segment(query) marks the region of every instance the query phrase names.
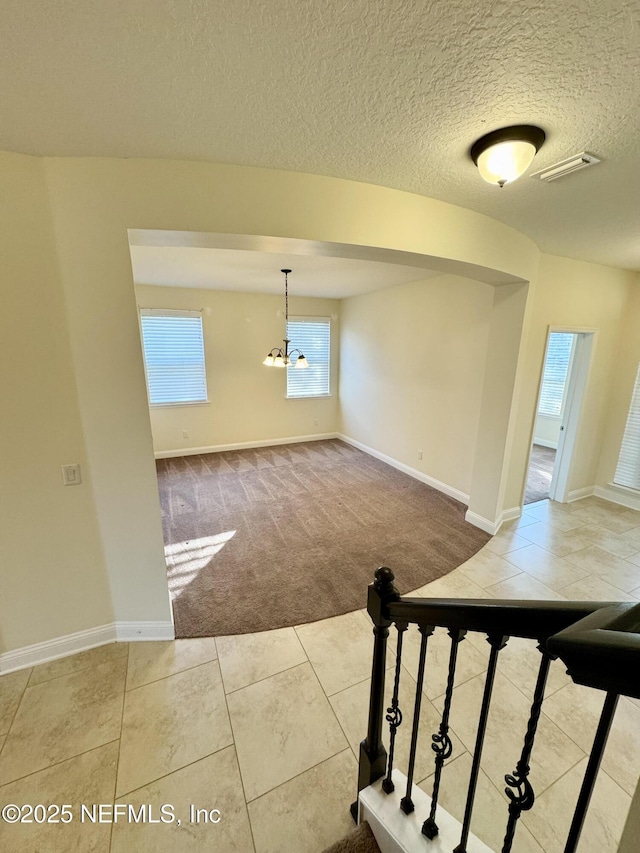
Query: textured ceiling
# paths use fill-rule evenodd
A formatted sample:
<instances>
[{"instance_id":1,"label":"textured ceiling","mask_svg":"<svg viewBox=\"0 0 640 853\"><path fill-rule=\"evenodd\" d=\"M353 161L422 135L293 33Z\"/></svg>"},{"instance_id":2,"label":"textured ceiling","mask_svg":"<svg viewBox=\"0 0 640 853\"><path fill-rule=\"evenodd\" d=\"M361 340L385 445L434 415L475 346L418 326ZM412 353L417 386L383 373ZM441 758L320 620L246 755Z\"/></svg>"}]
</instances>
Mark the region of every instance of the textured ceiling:
<instances>
[{"instance_id":1,"label":"textured ceiling","mask_svg":"<svg viewBox=\"0 0 640 853\"><path fill-rule=\"evenodd\" d=\"M640 270L640 0L485 0L262 0L54 0L3 0L0 9L3 43L0 55L0 148L44 155L180 158L257 165L350 178L432 196L485 213L530 235L544 251ZM549 137L532 167L537 169L586 149L603 159L601 164L547 185L527 177L501 190L483 183L467 154L474 139L491 129L513 123L539 123Z\"/></svg>"}]
</instances>

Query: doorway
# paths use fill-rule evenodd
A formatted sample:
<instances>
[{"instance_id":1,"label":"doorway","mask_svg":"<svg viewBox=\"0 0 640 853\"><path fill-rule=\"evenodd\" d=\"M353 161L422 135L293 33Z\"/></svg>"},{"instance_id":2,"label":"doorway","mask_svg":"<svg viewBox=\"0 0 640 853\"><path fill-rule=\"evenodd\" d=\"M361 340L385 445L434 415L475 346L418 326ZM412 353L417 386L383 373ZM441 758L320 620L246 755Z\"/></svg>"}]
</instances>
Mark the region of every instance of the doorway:
<instances>
[{"instance_id":1,"label":"doorway","mask_svg":"<svg viewBox=\"0 0 640 853\"><path fill-rule=\"evenodd\" d=\"M524 505L549 498L563 502L569 499L568 483L571 461L590 361L594 332L551 328L549 332L537 406L524 498Z\"/></svg>"}]
</instances>

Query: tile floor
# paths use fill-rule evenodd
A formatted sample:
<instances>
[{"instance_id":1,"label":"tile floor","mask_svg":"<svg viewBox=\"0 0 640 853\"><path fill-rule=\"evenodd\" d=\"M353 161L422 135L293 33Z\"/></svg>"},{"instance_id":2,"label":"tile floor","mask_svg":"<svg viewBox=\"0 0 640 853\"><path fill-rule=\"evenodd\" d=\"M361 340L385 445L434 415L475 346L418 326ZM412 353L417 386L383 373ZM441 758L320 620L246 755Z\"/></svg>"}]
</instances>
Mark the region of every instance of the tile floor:
<instances>
[{"instance_id":1,"label":"tile floor","mask_svg":"<svg viewBox=\"0 0 640 853\"><path fill-rule=\"evenodd\" d=\"M0 848L4 851L91 851L95 853L218 851L222 853L315 853L351 829L348 806L355 797L357 744L365 735L372 640L367 614L356 612L314 624L251 635L159 643L115 644L0 677L0 803L69 804L74 819L68 824L0 824ZM416 592L421 596L640 600L640 513L590 498L570 505L529 504L520 520L510 523L465 565ZM514 851L555 853L562 848L603 696L572 684L558 661L552 667L540 729L530 766L537 803L520 821ZM514 769L521 747L539 659L534 644L513 638L501 655L478 792L473 831L495 850L500 850L506 817L503 776ZM614 853L640 771L640 702L622 699L580 847L581 853ZM451 722L454 751L443 776L441 803L458 818L462 814L488 649L483 636L469 634L461 645ZM423 745L437 728L443 703L448 647L445 632L436 632L430 646L420 725ZM418 637L410 630L405 640L400 704L408 711L412 702L418 659ZM80 803L130 806L148 822L98 820L89 811L81 821ZM428 745L419 754L415 776L429 794L434 766ZM398 734L398 766L405 767L411 724L409 712ZM162 807L170 805L181 824L148 821L171 817ZM199 810L199 821L191 820L190 805Z\"/></svg>"}]
</instances>

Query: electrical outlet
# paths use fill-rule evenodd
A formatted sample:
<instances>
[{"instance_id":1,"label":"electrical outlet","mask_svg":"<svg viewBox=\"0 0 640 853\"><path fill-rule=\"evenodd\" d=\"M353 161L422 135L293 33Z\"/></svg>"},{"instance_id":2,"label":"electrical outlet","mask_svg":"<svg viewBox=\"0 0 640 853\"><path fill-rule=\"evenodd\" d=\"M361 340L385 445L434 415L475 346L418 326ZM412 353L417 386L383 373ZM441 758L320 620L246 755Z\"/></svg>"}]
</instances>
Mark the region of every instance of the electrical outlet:
<instances>
[{"instance_id":1,"label":"electrical outlet","mask_svg":"<svg viewBox=\"0 0 640 853\"><path fill-rule=\"evenodd\" d=\"M316 428L318 425L318 419L316 418L314 418L313 423Z\"/></svg>"},{"instance_id":2,"label":"electrical outlet","mask_svg":"<svg viewBox=\"0 0 640 853\"><path fill-rule=\"evenodd\" d=\"M189 433L187 430L183 430L182 433L182 437L186 439L190 438L189 437Z\"/></svg>"},{"instance_id":3,"label":"electrical outlet","mask_svg":"<svg viewBox=\"0 0 640 853\"><path fill-rule=\"evenodd\" d=\"M422 460L423 458L423 452L420 450L417 451L417 456L418 460Z\"/></svg>"}]
</instances>

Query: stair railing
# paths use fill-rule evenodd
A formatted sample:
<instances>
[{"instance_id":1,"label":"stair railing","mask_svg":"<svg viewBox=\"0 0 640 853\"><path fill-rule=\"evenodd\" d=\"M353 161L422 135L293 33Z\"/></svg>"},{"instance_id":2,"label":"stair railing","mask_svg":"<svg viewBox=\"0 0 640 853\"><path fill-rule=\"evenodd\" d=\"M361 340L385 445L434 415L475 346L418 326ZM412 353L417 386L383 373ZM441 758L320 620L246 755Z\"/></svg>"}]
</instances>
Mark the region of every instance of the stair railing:
<instances>
[{"instance_id":1,"label":"stair railing","mask_svg":"<svg viewBox=\"0 0 640 853\"><path fill-rule=\"evenodd\" d=\"M607 692L564 852L576 850L620 694L640 699L640 604L604 602L484 600L423 598L401 598L394 585L394 573L385 566L375 571L375 579L368 589L368 611L373 623L374 645L367 737L360 743L358 792L384 776L381 789L388 795L395 789L392 780L396 735L403 716L399 699L404 634L410 624L417 624L421 637L406 788L399 807L406 815L414 811L412 789L419 735L419 723L429 639L437 626L448 629L451 645L443 712L438 731L432 735L435 768L430 813L426 816L421 830L428 840L438 835L437 813L444 763L453 753L449 725L459 644L468 631L486 633L490 650L460 839L453 853L466 853L486 732L499 656L511 637L535 639L541 656L538 674L520 758L513 772L505 776L508 812L502 853L511 853L518 819L534 805L535 794L529 780L530 764L551 661L561 658L574 682ZM397 639L393 692L390 706L385 709L384 697L387 642L391 625L396 627ZM389 724L389 755L382 741L384 720ZM350 807L357 820L357 802Z\"/></svg>"}]
</instances>

